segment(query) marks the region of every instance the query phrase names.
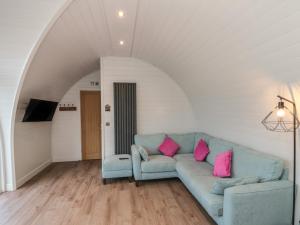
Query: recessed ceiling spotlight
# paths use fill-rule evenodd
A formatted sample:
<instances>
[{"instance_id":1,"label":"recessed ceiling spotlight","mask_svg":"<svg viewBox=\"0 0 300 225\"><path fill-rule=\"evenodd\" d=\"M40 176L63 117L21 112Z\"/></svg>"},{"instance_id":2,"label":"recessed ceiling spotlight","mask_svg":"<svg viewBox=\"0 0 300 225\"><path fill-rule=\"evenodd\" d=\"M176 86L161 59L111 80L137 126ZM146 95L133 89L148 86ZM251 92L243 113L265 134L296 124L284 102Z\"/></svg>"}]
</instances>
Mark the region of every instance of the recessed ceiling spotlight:
<instances>
[{"instance_id":1,"label":"recessed ceiling spotlight","mask_svg":"<svg viewBox=\"0 0 300 225\"><path fill-rule=\"evenodd\" d=\"M122 40L120 40L119 43L121 46L124 45L124 41Z\"/></svg>"},{"instance_id":2,"label":"recessed ceiling spotlight","mask_svg":"<svg viewBox=\"0 0 300 225\"><path fill-rule=\"evenodd\" d=\"M120 10L118 12L118 16L119 18L123 18L124 16L124 11Z\"/></svg>"}]
</instances>

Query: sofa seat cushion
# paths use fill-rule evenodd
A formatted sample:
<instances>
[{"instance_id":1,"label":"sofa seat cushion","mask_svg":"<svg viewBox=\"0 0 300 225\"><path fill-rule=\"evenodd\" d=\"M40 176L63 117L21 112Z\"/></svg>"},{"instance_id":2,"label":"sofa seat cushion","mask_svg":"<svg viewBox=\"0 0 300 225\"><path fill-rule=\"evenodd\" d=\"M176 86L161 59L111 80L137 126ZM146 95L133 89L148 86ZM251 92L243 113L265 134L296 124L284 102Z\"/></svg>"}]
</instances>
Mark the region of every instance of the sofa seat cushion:
<instances>
[{"instance_id":1,"label":"sofa seat cushion","mask_svg":"<svg viewBox=\"0 0 300 225\"><path fill-rule=\"evenodd\" d=\"M205 162L187 161L189 162L182 161L178 161L176 165L176 169L179 177L181 180L193 195L200 203L212 217L219 217L223 215L223 206L224 196L220 195L212 194L211 192L214 182L220 178L212 176L213 168L211 165Z\"/></svg>"},{"instance_id":2,"label":"sofa seat cushion","mask_svg":"<svg viewBox=\"0 0 300 225\"><path fill-rule=\"evenodd\" d=\"M179 159L176 164L176 168L177 172L181 171L186 172L188 176L193 174L197 174L199 176L212 176L213 171L213 167L209 164L205 162L199 162L194 160L196 159L190 160L184 160L183 158L179 158Z\"/></svg>"},{"instance_id":3,"label":"sofa seat cushion","mask_svg":"<svg viewBox=\"0 0 300 225\"><path fill-rule=\"evenodd\" d=\"M176 161L174 158L162 155L152 155L150 156L149 157L149 161L143 161L141 164L141 168L142 172L147 173L151 173L168 172L175 171L176 167Z\"/></svg>"},{"instance_id":4,"label":"sofa seat cushion","mask_svg":"<svg viewBox=\"0 0 300 225\"><path fill-rule=\"evenodd\" d=\"M192 153L187 153L189 154L176 154L173 158L177 161L188 161L186 160L191 161L195 161L195 160Z\"/></svg>"}]
</instances>

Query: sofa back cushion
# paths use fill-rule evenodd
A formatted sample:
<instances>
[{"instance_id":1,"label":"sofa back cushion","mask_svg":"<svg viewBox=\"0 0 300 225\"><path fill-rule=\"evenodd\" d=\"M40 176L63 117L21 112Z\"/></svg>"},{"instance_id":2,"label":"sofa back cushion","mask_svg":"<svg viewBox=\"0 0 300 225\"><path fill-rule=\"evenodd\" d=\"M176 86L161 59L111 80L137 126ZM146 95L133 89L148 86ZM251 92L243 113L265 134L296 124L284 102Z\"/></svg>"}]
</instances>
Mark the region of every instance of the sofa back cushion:
<instances>
[{"instance_id":1,"label":"sofa back cushion","mask_svg":"<svg viewBox=\"0 0 300 225\"><path fill-rule=\"evenodd\" d=\"M195 133L194 147L194 149L202 138L207 144L209 147L209 143L210 141L213 137L205 133L199 132L197 133Z\"/></svg>"},{"instance_id":2,"label":"sofa back cushion","mask_svg":"<svg viewBox=\"0 0 300 225\"><path fill-rule=\"evenodd\" d=\"M161 133L157 134L139 135L135 135L134 139L136 145L140 145L146 148L149 154L150 155L161 154L158 149L160 145L164 140L166 136L165 134Z\"/></svg>"},{"instance_id":3,"label":"sofa back cushion","mask_svg":"<svg viewBox=\"0 0 300 225\"><path fill-rule=\"evenodd\" d=\"M168 136L174 140L180 147L178 151L177 150L177 154L180 154L193 153L194 149L195 139L195 133L186 133L184 134L168 134Z\"/></svg>"},{"instance_id":4,"label":"sofa back cushion","mask_svg":"<svg viewBox=\"0 0 300 225\"><path fill-rule=\"evenodd\" d=\"M212 165L214 165L215 159L218 154L222 152L224 152L230 149L233 149L234 144L230 142L217 138L211 138L209 141L208 145L210 152L207 157L206 161Z\"/></svg>"},{"instance_id":5,"label":"sofa back cushion","mask_svg":"<svg viewBox=\"0 0 300 225\"><path fill-rule=\"evenodd\" d=\"M283 172L284 165L282 160L276 157L262 153L240 145L227 141L217 138L213 138L209 140L209 146L210 152L206 159L209 164L214 165L214 160L217 154L225 151L229 149L233 149L232 167L231 171L232 173L232 177L247 177L252 176L259 177L261 182L263 182L280 179Z\"/></svg>"},{"instance_id":6,"label":"sofa back cushion","mask_svg":"<svg viewBox=\"0 0 300 225\"><path fill-rule=\"evenodd\" d=\"M251 149L240 145L235 145L233 149L234 149L232 165L232 173L233 177L255 176L259 177L261 182L276 180L280 179L284 170L284 165L283 160Z\"/></svg>"}]
</instances>

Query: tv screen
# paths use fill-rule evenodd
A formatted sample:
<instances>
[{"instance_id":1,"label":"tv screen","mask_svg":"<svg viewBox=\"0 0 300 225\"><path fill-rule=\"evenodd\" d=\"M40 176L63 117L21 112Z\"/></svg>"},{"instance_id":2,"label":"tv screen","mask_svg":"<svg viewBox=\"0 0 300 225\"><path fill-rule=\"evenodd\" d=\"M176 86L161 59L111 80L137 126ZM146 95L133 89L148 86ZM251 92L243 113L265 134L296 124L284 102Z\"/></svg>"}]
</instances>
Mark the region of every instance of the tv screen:
<instances>
[{"instance_id":1,"label":"tv screen","mask_svg":"<svg viewBox=\"0 0 300 225\"><path fill-rule=\"evenodd\" d=\"M33 122L52 121L58 102L47 101L35 99L30 99L30 101L27 107L23 118L23 122Z\"/></svg>"}]
</instances>

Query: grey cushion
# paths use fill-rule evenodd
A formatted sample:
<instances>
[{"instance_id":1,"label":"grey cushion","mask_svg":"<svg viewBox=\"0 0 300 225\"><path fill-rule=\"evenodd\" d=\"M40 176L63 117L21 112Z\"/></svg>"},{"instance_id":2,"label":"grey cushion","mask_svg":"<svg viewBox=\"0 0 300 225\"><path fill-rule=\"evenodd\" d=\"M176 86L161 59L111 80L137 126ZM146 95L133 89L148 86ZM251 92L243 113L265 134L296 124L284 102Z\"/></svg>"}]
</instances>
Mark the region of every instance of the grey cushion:
<instances>
[{"instance_id":1,"label":"grey cushion","mask_svg":"<svg viewBox=\"0 0 300 225\"><path fill-rule=\"evenodd\" d=\"M148 152L146 148L140 145L138 145L137 148L141 156L144 161L149 161L149 156Z\"/></svg>"},{"instance_id":2,"label":"grey cushion","mask_svg":"<svg viewBox=\"0 0 300 225\"><path fill-rule=\"evenodd\" d=\"M246 177L242 178L227 178L216 180L213 185L211 193L212 192L213 194L224 195L225 188L231 188L229 187L244 185L249 184L258 183L260 179L257 177Z\"/></svg>"},{"instance_id":3,"label":"grey cushion","mask_svg":"<svg viewBox=\"0 0 300 225\"><path fill-rule=\"evenodd\" d=\"M149 161L142 161L141 166L141 168L142 172L147 173L166 172L176 171L175 170L176 164L176 160L171 157L166 156L162 155L153 155L149 156Z\"/></svg>"}]
</instances>

